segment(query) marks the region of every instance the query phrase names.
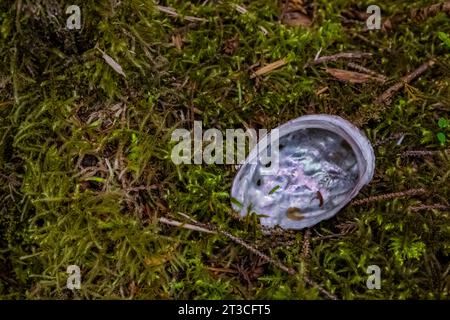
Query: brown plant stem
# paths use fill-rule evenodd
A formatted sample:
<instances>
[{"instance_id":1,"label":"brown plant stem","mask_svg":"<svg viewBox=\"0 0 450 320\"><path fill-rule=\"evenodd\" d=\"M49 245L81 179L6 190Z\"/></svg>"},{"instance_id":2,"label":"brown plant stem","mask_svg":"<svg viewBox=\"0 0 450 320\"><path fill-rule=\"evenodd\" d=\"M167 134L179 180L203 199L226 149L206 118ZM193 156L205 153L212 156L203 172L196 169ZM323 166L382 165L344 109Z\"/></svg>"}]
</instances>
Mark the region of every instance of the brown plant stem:
<instances>
[{"instance_id":1,"label":"brown plant stem","mask_svg":"<svg viewBox=\"0 0 450 320\"><path fill-rule=\"evenodd\" d=\"M378 105L385 104L390 104L393 96L401 89L407 84L408 84L421 75L437 62L433 58L423 64L415 70L409 74L401 78L401 80L392 86L384 92L376 99L374 103Z\"/></svg>"}]
</instances>

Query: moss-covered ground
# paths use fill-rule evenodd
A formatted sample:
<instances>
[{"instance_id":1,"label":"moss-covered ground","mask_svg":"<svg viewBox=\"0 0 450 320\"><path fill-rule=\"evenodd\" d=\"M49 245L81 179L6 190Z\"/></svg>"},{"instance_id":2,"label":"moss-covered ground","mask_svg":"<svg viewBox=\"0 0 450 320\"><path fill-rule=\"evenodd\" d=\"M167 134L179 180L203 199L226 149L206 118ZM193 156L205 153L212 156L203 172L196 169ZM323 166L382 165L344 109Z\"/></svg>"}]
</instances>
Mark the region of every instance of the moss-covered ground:
<instances>
[{"instance_id":1,"label":"moss-covered ground","mask_svg":"<svg viewBox=\"0 0 450 320\"><path fill-rule=\"evenodd\" d=\"M311 27L292 27L279 22L283 6L275 0L243 1L160 1L160 5L174 8L179 16L158 10L152 1L124 0L36 0L1 0L0 5L0 297L4 299L26 298L243 299L318 299L327 298L306 277L339 299L448 299L450 295L450 242L449 197L450 157L444 135L450 136L444 120L450 118L450 39L450 15L441 11L419 20L409 15L411 9L430 6L434 0L379 2L383 17L400 16L388 29L367 31L352 12L364 12L373 1L313 1ZM171 134L175 128L191 129L194 120L202 120L204 128L273 128L290 119L313 113L337 114L358 124L375 146L376 172L373 181L363 189L358 199L398 192L395 196L346 207L337 216L306 230L264 235L254 215L240 221L231 210L229 190L236 168L230 165L175 165L171 160ZM339 81L325 71L325 67L348 69L347 60L305 67L319 52L323 56L344 52L370 52L373 57L353 61L389 78L387 82L350 83ZM297 272L290 274L222 234L214 234L161 224L160 217L186 222L185 214L202 223L215 225ZM394 95L391 102L383 105L373 102L389 87L430 59L437 63ZM83 30L66 30L66 6L80 5ZM67 266L79 265L82 277L81 290L66 289ZM369 290L366 286L368 265L381 267L381 290ZM284 58L287 64L256 78L250 77L256 69ZM121 66L125 75L118 74L102 57L102 50ZM421 192L400 194L408 190L424 188ZM422 155L409 151L433 151Z\"/></svg>"}]
</instances>

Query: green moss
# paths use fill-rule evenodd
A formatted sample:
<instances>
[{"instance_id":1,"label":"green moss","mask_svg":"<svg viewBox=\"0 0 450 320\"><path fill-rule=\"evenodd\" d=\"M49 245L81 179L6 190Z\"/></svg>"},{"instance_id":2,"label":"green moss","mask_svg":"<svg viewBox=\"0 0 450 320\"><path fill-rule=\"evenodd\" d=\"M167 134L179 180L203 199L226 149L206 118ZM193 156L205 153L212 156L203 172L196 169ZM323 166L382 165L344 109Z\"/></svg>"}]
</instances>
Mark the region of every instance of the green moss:
<instances>
[{"instance_id":1,"label":"green moss","mask_svg":"<svg viewBox=\"0 0 450 320\"><path fill-rule=\"evenodd\" d=\"M421 23L406 20L390 32L347 30L341 24L340 12L349 8L365 9L370 1L317 1L315 23L310 29L285 27L278 22L280 10L275 0L225 2L165 1L181 15L177 19L161 12L148 1L122 1L120 5L107 1L81 1L83 31L65 30L65 8L74 1L8 1L0 3L0 296L4 298L63 298L306 299L323 298L319 291L302 281L305 275L341 299L449 298L450 234L448 213L435 211L412 212L408 207L421 204L448 204L450 165L448 154L422 159L400 157L403 150L440 150L438 119L447 118L450 107L450 53L442 34L450 34L450 17L441 13ZM362 197L422 187L429 190L428 196L390 200L344 209L339 215L312 228L310 259L301 258L305 232L287 232L282 236L264 235L254 214L241 221L235 220L230 204L229 190L236 169L232 166L174 165L170 158L174 128L192 128L192 120L202 120L204 128L272 128L285 121L310 113L333 113L363 123L363 129L373 143L403 132L406 138L400 147L393 142L376 146L377 169L374 181L362 191ZM321 67L303 68L320 51L322 56L343 51L361 51L375 54L363 64L390 79L386 85L373 84L349 85L333 80ZM158 224L158 216L182 220L180 212L204 223L214 223L298 271L299 275L289 275L220 235L197 232ZM397 95L388 108L373 104L374 99L401 77L432 57L438 58L438 64ZM432 1L398 1L381 7L384 16L428 5ZM67 265L78 264L82 272L82 290L72 292L66 288ZM249 78L251 69L285 58L289 63L257 80ZM381 266L382 290L366 289L367 267L374 264ZM126 77L119 75L103 59L98 47L122 66ZM223 49L230 39L239 39L233 54ZM320 237L340 233L342 225L352 225L352 231L337 237ZM250 12L241 15L232 4L244 5ZM180 50L172 41L174 35L183 39ZM347 68L342 61L327 64L337 68ZM187 21L186 16L195 16L205 21ZM329 91L318 96L316 91L327 86Z\"/></svg>"}]
</instances>

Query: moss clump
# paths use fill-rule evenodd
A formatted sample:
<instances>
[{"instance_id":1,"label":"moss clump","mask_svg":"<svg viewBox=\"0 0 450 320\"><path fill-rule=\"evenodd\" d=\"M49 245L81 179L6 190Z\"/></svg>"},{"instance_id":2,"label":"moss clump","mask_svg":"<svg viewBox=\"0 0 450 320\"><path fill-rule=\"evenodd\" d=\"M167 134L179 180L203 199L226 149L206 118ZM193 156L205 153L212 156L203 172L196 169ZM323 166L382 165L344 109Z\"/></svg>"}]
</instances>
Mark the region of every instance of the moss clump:
<instances>
[{"instance_id":1,"label":"moss clump","mask_svg":"<svg viewBox=\"0 0 450 320\"><path fill-rule=\"evenodd\" d=\"M444 151L432 158L406 158L399 155L406 150L440 150L438 118L447 117L450 110L450 50L443 42L441 33L450 34L450 17L443 12L418 23L406 18L389 32L363 32L358 26L350 29L342 24L341 12L352 7L365 11L370 1L316 1L314 25L310 28L290 28L279 23L280 7L274 0L213 2L193 1L166 1L180 16L174 17L158 10L150 1L80 1L83 25L82 31L65 30L65 8L74 1L6 1L0 3L0 296L4 298L73 298L298 299L322 297L319 291L302 281L306 275L339 298L449 298L450 227L448 213L437 210L414 212L411 206L441 204L449 206L450 158ZM282 235L264 236L254 215L240 222L233 217L228 191L236 168L229 166L175 166L170 159L172 131L176 128L192 128L193 120L201 120L206 128L272 128L283 122L308 113L332 113L363 123L363 129L374 143L404 132L403 144L387 143L376 145L377 169L373 183L362 191L363 197L413 188L427 188L427 196L383 201L344 209L337 217L313 227L308 258L301 254L305 232L287 232ZM391 79L385 86L375 83L348 85L332 79L321 67L303 68L321 50L322 55L346 51L372 52L373 58L364 60L365 66ZM291 276L222 236L169 227L158 223L159 216L180 219L179 212L221 227L300 272ZM433 56L439 63L399 93L389 107L376 106L372 101L391 84ZM381 7L385 16L432 4L428 1L399 1ZM66 267L72 264L81 266L83 287L77 291L66 290ZM377 264L382 269L382 290L366 289L367 266ZM250 77L251 69L285 58L288 64L256 80ZM99 48L123 67L126 78L115 72L103 59ZM343 61L327 64L336 68L347 68ZM249 12L240 14L233 4L244 6ZM324 95L315 93L328 86Z\"/></svg>"}]
</instances>

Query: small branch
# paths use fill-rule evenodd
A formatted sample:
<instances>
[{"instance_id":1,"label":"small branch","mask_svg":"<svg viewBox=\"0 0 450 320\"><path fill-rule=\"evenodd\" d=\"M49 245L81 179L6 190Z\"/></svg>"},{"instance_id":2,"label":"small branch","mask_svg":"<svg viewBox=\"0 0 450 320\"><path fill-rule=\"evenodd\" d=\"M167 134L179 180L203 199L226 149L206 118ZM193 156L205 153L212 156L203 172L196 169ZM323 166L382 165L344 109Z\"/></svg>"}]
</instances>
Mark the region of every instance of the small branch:
<instances>
[{"instance_id":1,"label":"small branch","mask_svg":"<svg viewBox=\"0 0 450 320\"><path fill-rule=\"evenodd\" d=\"M423 188L418 188L420 189L412 189L404 191L386 194L376 196L372 196L367 198L362 199L354 200L349 204L352 206L358 206L370 203L375 202L394 199L413 196L422 195L427 193L427 190Z\"/></svg>"},{"instance_id":2,"label":"small branch","mask_svg":"<svg viewBox=\"0 0 450 320\"><path fill-rule=\"evenodd\" d=\"M434 151L420 150L414 150L406 151L402 153L401 154L402 157L419 157L434 156L438 155L442 152L450 152L450 149L446 149L446 150L439 151L435 150Z\"/></svg>"},{"instance_id":3,"label":"small branch","mask_svg":"<svg viewBox=\"0 0 450 320\"><path fill-rule=\"evenodd\" d=\"M327 62L333 62L342 59L358 59L369 58L373 55L370 53L354 52L351 52L347 53L340 53L333 55L320 57L313 60L309 62L305 65L305 68Z\"/></svg>"},{"instance_id":4,"label":"small branch","mask_svg":"<svg viewBox=\"0 0 450 320\"><path fill-rule=\"evenodd\" d=\"M408 84L421 75L437 62L433 58L427 62L423 64L413 72L405 76L397 83L388 89L381 95L375 100L375 104L379 105L384 104L390 104L392 97L401 89L407 84Z\"/></svg>"}]
</instances>

